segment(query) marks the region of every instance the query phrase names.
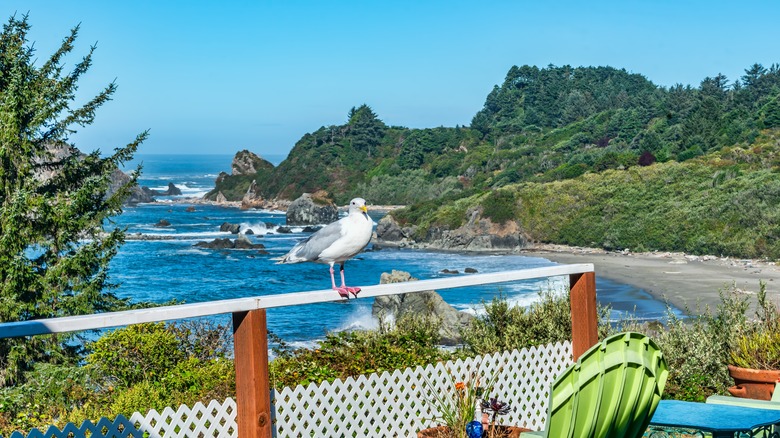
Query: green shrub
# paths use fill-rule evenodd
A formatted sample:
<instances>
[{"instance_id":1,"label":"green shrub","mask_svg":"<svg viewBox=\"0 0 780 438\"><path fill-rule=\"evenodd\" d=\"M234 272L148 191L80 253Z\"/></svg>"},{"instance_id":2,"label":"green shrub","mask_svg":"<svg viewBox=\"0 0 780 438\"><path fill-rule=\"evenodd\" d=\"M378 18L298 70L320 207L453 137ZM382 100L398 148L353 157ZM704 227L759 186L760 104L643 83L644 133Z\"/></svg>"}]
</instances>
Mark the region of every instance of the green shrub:
<instances>
[{"instance_id":1,"label":"green shrub","mask_svg":"<svg viewBox=\"0 0 780 438\"><path fill-rule=\"evenodd\" d=\"M405 317L400 319L394 327L383 324L379 330L329 333L317 348L292 350L283 345L275 349L277 356L269 365L272 385L279 389L288 386L304 385L364 374L428 364L448 358L451 354L439 349L438 321L429 318Z\"/></svg>"},{"instance_id":2,"label":"green shrub","mask_svg":"<svg viewBox=\"0 0 780 438\"><path fill-rule=\"evenodd\" d=\"M115 330L103 336L92 345L93 351L86 360L101 373L108 376L115 376L119 381L128 386L146 380L156 380L165 375L180 362L186 358L185 353L180 347L181 342L172 331L167 329L164 323L138 324Z\"/></svg>"},{"instance_id":3,"label":"green shrub","mask_svg":"<svg viewBox=\"0 0 780 438\"><path fill-rule=\"evenodd\" d=\"M373 176L367 183L359 183L353 192L353 196L359 196L368 200L370 204L404 205L436 199L445 196L457 194L461 190L460 185L455 177L447 177L439 179L432 179L427 172L420 169L406 170L396 174L384 174Z\"/></svg>"},{"instance_id":4,"label":"green shrub","mask_svg":"<svg viewBox=\"0 0 780 438\"><path fill-rule=\"evenodd\" d=\"M509 221L517 219L518 214L518 210L516 192L509 190L496 190L489 193L481 202L483 210L482 215L485 217L490 218L493 223L503 224Z\"/></svg>"},{"instance_id":5,"label":"green shrub","mask_svg":"<svg viewBox=\"0 0 780 438\"><path fill-rule=\"evenodd\" d=\"M713 313L710 309L698 309L696 316L681 318L668 309L665 325L640 323L629 320L618 324L617 330L633 330L648 334L657 342L667 361L669 372L667 383L663 394L664 398L702 402L711 394L725 394L727 388L733 384L726 366L736 338L746 324L746 312L749 304L747 298L734 288L721 291L721 302Z\"/></svg>"},{"instance_id":6,"label":"green shrub","mask_svg":"<svg viewBox=\"0 0 780 438\"><path fill-rule=\"evenodd\" d=\"M11 387L0 388L0 433L7 436L12 430L28 430L34 427L51 424L63 424L68 421L63 417L69 411L82 408L86 405L93 404L106 392L96 381L96 377L89 368L70 365L58 365L43 363L37 363L31 371L25 373L25 383Z\"/></svg>"},{"instance_id":7,"label":"green shrub","mask_svg":"<svg viewBox=\"0 0 780 438\"><path fill-rule=\"evenodd\" d=\"M556 294L550 291L539 291L540 300L527 307L511 306L502 294L488 303L484 303L485 313L474 319L469 327L462 332L465 350L470 354L484 354L567 340L571 340L571 325L570 306L568 294Z\"/></svg>"}]
</instances>

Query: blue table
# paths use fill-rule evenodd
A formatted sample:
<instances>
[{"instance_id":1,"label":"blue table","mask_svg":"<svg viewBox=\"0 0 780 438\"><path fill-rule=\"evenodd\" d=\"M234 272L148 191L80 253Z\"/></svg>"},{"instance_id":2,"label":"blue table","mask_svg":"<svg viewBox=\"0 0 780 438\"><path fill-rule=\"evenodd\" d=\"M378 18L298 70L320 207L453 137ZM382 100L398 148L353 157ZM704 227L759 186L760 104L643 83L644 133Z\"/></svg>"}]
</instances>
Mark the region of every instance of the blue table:
<instances>
[{"instance_id":1,"label":"blue table","mask_svg":"<svg viewBox=\"0 0 780 438\"><path fill-rule=\"evenodd\" d=\"M663 429L694 429L712 433L713 438L734 437L736 433L745 433L749 436L777 436L772 434L772 425L780 425L780 410L761 409L736 406L667 400L661 400L651 420L648 432L645 436L664 436ZM755 435L750 433L759 428L759 434Z\"/></svg>"}]
</instances>

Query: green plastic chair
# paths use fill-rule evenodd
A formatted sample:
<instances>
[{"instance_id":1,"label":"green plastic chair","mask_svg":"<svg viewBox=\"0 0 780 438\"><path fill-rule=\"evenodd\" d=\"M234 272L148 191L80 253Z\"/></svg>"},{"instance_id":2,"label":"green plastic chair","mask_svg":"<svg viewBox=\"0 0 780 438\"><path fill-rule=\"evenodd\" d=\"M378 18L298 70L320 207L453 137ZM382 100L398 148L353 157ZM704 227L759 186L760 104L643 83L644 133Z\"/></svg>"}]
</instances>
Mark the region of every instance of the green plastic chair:
<instances>
[{"instance_id":1,"label":"green plastic chair","mask_svg":"<svg viewBox=\"0 0 780 438\"><path fill-rule=\"evenodd\" d=\"M584 353L576 363L564 371L553 383L548 404L548 414L545 431L523 433L520 437L581 438L622 438L641 437L646 430L658 404L668 376L667 364L656 344L648 337L640 333L626 332L611 336Z\"/></svg>"}]
</instances>

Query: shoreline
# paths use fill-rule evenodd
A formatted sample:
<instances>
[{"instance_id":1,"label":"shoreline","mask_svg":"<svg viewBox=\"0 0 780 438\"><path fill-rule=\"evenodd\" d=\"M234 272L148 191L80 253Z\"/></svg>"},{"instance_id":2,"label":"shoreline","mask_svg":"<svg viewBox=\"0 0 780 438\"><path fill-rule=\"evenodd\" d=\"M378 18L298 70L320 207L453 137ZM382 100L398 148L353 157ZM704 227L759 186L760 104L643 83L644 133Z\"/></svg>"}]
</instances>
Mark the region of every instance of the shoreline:
<instances>
[{"instance_id":1,"label":"shoreline","mask_svg":"<svg viewBox=\"0 0 780 438\"><path fill-rule=\"evenodd\" d=\"M754 296L759 289L761 280L766 283L767 296L776 303L780 295L780 266L774 262L726 257L688 255L683 253L667 252L633 253L613 252L597 249L570 247L559 245L542 245L538 247L519 250L520 254L545 258L558 263L594 263L597 281L601 277L643 289L655 298L669 303L690 315L701 314L708 309L713 310L721 303L720 292L734 288L741 293Z\"/></svg>"},{"instance_id":2,"label":"shoreline","mask_svg":"<svg viewBox=\"0 0 780 438\"><path fill-rule=\"evenodd\" d=\"M573 247L564 245L544 244L513 250L498 250L478 251L443 249L423 244L399 245L395 243L373 239L372 243L379 247L396 247L414 249L439 250L446 252L513 254L544 258L557 263L594 263L597 283L599 277L634 286L645 291L659 301L665 301L688 314L701 314L708 308L714 310L721 301L720 292L733 288L742 293L753 295L759 290L760 280L765 282L768 297L776 302L780 301L780 264L771 261L711 256L698 256L677 252L647 252L643 253L621 252L612 252L596 248ZM218 202L193 197L161 202L181 204L206 204L230 208L240 208L242 202ZM374 211L386 213L400 206L371 206Z\"/></svg>"}]
</instances>

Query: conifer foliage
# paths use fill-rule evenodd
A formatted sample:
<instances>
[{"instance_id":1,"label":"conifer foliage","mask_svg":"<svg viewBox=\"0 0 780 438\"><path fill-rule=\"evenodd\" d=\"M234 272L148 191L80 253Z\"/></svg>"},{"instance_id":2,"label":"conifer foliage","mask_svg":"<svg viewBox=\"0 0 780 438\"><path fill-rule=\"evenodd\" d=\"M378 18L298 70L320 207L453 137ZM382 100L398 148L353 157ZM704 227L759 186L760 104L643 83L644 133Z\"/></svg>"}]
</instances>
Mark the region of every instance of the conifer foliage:
<instances>
[{"instance_id":1,"label":"conifer foliage","mask_svg":"<svg viewBox=\"0 0 780 438\"><path fill-rule=\"evenodd\" d=\"M123 240L123 230L111 224L110 218L120 213L122 202L136 182L137 172L129 182L112 188L111 177L122 163L130 159L147 134L143 132L131 143L104 157L98 151L83 155L68 140L74 129L92 124L97 109L109 100L117 88L113 82L81 106L75 104L77 82L90 67L95 46L68 71L64 60L74 47L79 27L74 28L52 55L43 62L39 62L32 44L28 42L29 18L12 16L4 26L0 38L0 322L17 321L97 312L116 309L126 304L112 293L107 274L108 264ZM65 337L51 336L32 339L0 339L0 385L13 384L35 361L43 359L67 362L74 357Z\"/></svg>"}]
</instances>

